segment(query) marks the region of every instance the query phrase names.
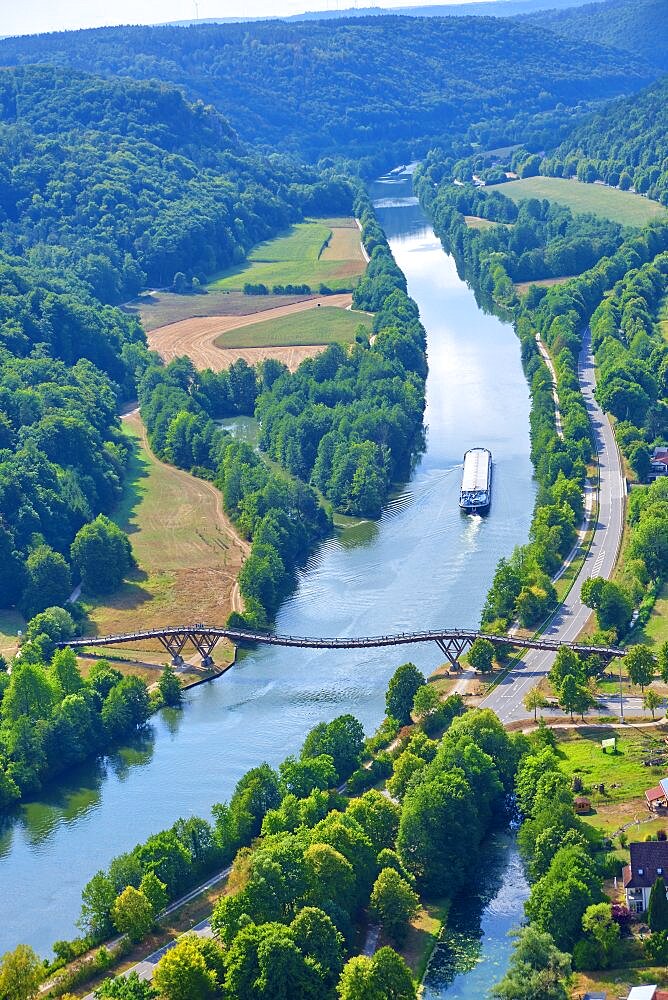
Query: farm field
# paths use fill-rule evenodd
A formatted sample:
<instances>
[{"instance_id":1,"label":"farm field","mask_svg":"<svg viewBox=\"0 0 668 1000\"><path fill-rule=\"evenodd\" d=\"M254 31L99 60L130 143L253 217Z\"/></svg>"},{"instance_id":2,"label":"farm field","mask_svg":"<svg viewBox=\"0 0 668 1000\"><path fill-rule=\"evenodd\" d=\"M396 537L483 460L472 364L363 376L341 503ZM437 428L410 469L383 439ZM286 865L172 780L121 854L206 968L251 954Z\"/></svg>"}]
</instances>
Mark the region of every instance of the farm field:
<instances>
[{"instance_id":1,"label":"farm field","mask_svg":"<svg viewBox=\"0 0 668 1000\"><path fill-rule=\"evenodd\" d=\"M532 285L540 287L546 288L565 283L570 280L572 276L554 277L514 283L514 290L520 295L525 295Z\"/></svg>"},{"instance_id":2,"label":"farm field","mask_svg":"<svg viewBox=\"0 0 668 1000\"><path fill-rule=\"evenodd\" d=\"M217 291L213 290L203 294L178 294L167 291L150 291L123 306L125 312L138 316L144 328L148 332L166 325L194 317L223 316L245 316L308 300L311 296L244 295L241 291Z\"/></svg>"},{"instance_id":3,"label":"farm field","mask_svg":"<svg viewBox=\"0 0 668 1000\"><path fill-rule=\"evenodd\" d=\"M213 279L208 287L214 290L241 290L246 283L265 284L270 290L274 285L307 284L316 292L322 283L334 290L349 290L364 271L366 266L354 220L310 221L293 225L288 233L255 246L246 261L224 272Z\"/></svg>"},{"instance_id":4,"label":"farm field","mask_svg":"<svg viewBox=\"0 0 668 1000\"><path fill-rule=\"evenodd\" d=\"M130 537L139 568L117 592L103 599L85 602L92 625L99 634L134 630L140 620L143 628L192 620L224 622L232 609L239 606L236 577L249 548L247 543L238 538L224 512L220 493L213 485L159 461L149 449L143 424L136 410L123 419L124 428L134 443L134 458L123 499L113 519ZM135 649L113 647L110 653L150 663L165 662L166 654L158 642L153 648L143 643ZM218 661L224 657L219 649Z\"/></svg>"},{"instance_id":5,"label":"farm field","mask_svg":"<svg viewBox=\"0 0 668 1000\"><path fill-rule=\"evenodd\" d=\"M266 358L276 358L293 370L307 357L312 357L323 349L324 344L310 339L304 345L255 347L218 347L215 342L223 335L247 327L258 325L258 315L241 316L213 316L188 319L159 328L150 332L148 338L149 347L159 353L167 361L179 356L188 356L199 369L209 368L219 372L241 357L253 366ZM324 308L332 308L343 313L353 300L349 293L307 299L288 306L279 306L264 313L266 323L274 322L284 317L295 317L302 312L308 313L310 321L314 311L320 312Z\"/></svg>"},{"instance_id":6,"label":"farm field","mask_svg":"<svg viewBox=\"0 0 668 1000\"><path fill-rule=\"evenodd\" d=\"M665 215L665 209L658 203L632 193L598 184L587 184L561 178L543 177L538 176L491 186L485 190L497 190L516 202L526 198L547 199L567 206L574 212L588 212L630 226L642 226L655 219Z\"/></svg>"},{"instance_id":7,"label":"farm field","mask_svg":"<svg viewBox=\"0 0 668 1000\"><path fill-rule=\"evenodd\" d=\"M252 325L241 327L222 333L215 341L215 345L220 348L287 347L306 345L327 345L331 343L348 344L353 342L357 329L362 324L370 334L371 328L366 314L329 306L323 307L282 316L275 319L261 319Z\"/></svg>"}]
</instances>

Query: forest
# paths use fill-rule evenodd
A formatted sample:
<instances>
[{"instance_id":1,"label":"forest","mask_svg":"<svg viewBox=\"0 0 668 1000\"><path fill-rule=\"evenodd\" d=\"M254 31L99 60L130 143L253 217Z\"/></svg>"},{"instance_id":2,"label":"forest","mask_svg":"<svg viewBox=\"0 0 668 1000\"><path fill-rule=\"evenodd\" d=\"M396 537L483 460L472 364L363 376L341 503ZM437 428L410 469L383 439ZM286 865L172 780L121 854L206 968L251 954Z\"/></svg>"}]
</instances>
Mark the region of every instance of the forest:
<instances>
[{"instance_id":1,"label":"forest","mask_svg":"<svg viewBox=\"0 0 668 1000\"><path fill-rule=\"evenodd\" d=\"M136 395L136 380L151 362L138 321L113 305L137 293L148 282L171 283L176 271L203 277L214 268L242 259L251 246L317 206L332 212L349 210L353 188L341 178L273 158L270 162L239 142L227 123L213 109L187 103L177 89L157 83L98 80L72 71L43 67L0 71L0 246L0 513L0 606L17 606L28 616L65 602L81 574L69 551L79 531L100 513L109 513L119 499L128 455L117 417L119 403Z\"/></svg>"},{"instance_id":2,"label":"forest","mask_svg":"<svg viewBox=\"0 0 668 1000\"><path fill-rule=\"evenodd\" d=\"M668 5L665 0L608 0L604 3L589 3L565 10L550 9L533 13L522 19L526 23L546 29L573 41L587 40L611 47L645 59L665 72L668 68L668 43L665 32L656 29L668 20Z\"/></svg>"},{"instance_id":3,"label":"forest","mask_svg":"<svg viewBox=\"0 0 668 1000\"><path fill-rule=\"evenodd\" d=\"M242 137L268 148L289 150L311 161L323 156L343 156L367 163L368 170L398 162L412 152L423 153L439 139L464 130L468 124L524 111L541 112L561 103L572 106L582 101L607 98L641 88L659 74L649 63L590 41L568 40L508 18L405 18L393 16L305 22L258 22L245 24L112 28L0 40L0 59L3 64L53 63L88 72L164 80L185 87L189 96L218 107Z\"/></svg>"}]
</instances>

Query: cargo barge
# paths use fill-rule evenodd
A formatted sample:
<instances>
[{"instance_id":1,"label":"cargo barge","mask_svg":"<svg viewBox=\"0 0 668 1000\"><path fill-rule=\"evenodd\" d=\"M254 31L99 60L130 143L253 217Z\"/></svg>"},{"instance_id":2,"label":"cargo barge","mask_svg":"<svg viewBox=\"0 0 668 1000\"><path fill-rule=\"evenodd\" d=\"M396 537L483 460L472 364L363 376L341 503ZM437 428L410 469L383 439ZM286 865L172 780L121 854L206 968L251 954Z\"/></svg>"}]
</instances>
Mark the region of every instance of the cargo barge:
<instances>
[{"instance_id":1,"label":"cargo barge","mask_svg":"<svg viewBox=\"0 0 668 1000\"><path fill-rule=\"evenodd\" d=\"M491 499L492 465L492 455L488 449L478 447L469 450L465 453L459 503L460 508L467 513L485 514L489 510Z\"/></svg>"}]
</instances>

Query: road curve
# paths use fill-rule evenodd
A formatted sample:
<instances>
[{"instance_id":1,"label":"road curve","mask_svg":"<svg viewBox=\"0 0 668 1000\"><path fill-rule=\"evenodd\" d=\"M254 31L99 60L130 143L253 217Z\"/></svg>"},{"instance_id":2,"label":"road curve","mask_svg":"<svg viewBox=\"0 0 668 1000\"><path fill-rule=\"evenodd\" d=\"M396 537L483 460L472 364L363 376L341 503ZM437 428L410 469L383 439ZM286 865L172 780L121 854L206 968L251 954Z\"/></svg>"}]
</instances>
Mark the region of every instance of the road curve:
<instances>
[{"instance_id":1,"label":"road curve","mask_svg":"<svg viewBox=\"0 0 668 1000\"><path fill-rule=\"evenodd\" d=\"M598 456L600 477L599 488L599 512L589 553L570 591L543 634L544 638L574 643L591 614L591 610L583 604L580 595L582 585L587 578L594 576L610 577L614 569L623 533L625 505L625 485L619 453L610 422L594 398L595 372L590 340L590 333L587 328L579 360L579 381L592 426ZM526 717L528 713L522 703L526 694L549 671L555 656L553 652L536 650L529 653L482 702L482 707L493 709L505 724Z\"/></svg>"}]
</instances>

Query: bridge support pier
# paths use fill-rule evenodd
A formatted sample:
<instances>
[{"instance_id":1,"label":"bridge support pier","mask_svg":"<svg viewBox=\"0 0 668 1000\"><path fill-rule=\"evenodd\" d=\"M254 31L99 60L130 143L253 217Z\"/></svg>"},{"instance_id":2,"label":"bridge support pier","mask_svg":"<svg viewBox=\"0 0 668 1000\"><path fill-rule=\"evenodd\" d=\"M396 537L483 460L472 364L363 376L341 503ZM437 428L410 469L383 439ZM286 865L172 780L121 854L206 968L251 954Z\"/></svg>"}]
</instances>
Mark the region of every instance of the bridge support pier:
<instances>
[{"instance_id":1,"label":"bridge support pier","mask_svg":"<svg viewBox=\"0 0 668 1000\"><path fill-rule=\"evenodd\" d=\"M184 663L182 652L189 635L185 632L180 632L163 636L159 636L159 640L171 657L171 664L174 666L180 666Z\"/></svg>"},{"instance_id":2,"label":"bridge support pier","mask_svg":"<svg viewBox=\"0 0 668 1000\"><path fill-rule=\"evenodd\" d=\"M457 658L464 653L469 644L468 640L456 637L452 637L447 639L436 639L436 644L444 655L454 670L460 670L461 666Z\"/></svg>"},{"instance_id":3,"label":"bridge support pier","mask_svg":"<svg viewBox=\"0 0 668 1000\"><path fill-rule=\"evenodd\" d=\"M192 632L189 636L195 647L202 658L201 663L202 667L207 667L212 666L214 662L212 655L213 650L219 639L219 636L211 633L203 632Z\"/></svg>"}]
</instances>

